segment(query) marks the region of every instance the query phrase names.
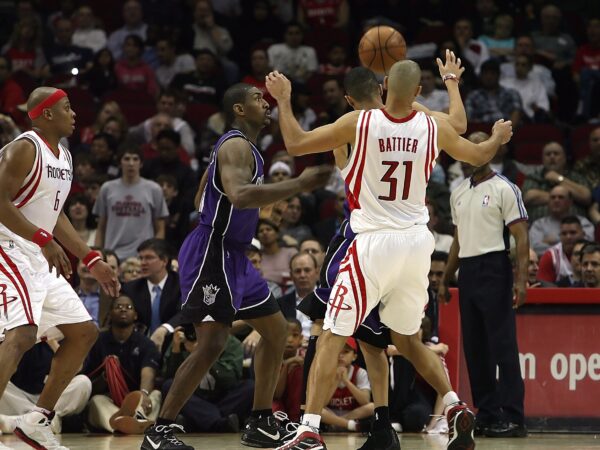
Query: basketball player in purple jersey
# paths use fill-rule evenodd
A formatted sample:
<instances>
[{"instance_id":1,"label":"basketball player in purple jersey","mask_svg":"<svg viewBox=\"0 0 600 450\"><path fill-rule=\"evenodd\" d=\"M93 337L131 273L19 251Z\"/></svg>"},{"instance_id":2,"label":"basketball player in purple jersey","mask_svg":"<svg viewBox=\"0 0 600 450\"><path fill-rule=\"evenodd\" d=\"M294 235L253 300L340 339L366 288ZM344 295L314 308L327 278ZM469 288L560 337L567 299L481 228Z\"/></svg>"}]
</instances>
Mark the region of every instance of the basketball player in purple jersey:
<instances>
[{"instance_id":1,"label":"basketball player in purple jersey","mask_svg":"<svg viewBox=\"0 0 600 450\"><path fill-rule=\"evenodd\" d=\"M273 417L271 407L286 341L287 323L276 301L269 291L267 284L245 256L245 251L255 234L260 208L299 192L325 186L333 168L326 166L306 169L298 178L271 184L264 184L264 162L256 144L259 132L270 123L268 103L263 99L261 91L251 85L239 83L226 90L223 101L227 122L231 129L216 143L206 175L203 179L205 184L200 201L200 219L197 228L188 235L179 253L181 288L184 314L195 326L199 344L179 368L155 425L147 430L141 448L145 450L194 450L174 436L174 430L182 428L174 424L176 416L223 350L234 318L242 319L258 331L262 338L255 352L255 373L256 385L253 410L242 436L242 444L254 447L271 448L280 445L287 434L284 427Z\"/></svg>"},{"instance_id":2,"label":"basketball player in purple jersey","mask_svg":"<svg viewBox=\"0 0 600 450\"><path fill-rule=\"evenodd\" d=\"M60 396L80 367L97 337L99 331L78 296L65 278L71 274L70 263L57 240L86 265L91 274L109 295L116 296L120 288L117 278L98 252L92 250L82 241L62 209L70 191L73 174L72 158L68 150L60 144L60 139L71 135L74 129L76 116L64 91L50 87L39 87L32 92L27 103L28 115L32 122L32 130L24 132L0 151L0 341L0 397L24 354L40 337L56 337L57 328L63 336L59 350L54 355L50 372L34 410L18 418L15 434L34 449L69 450L58 442L50 427L54 414L53 410Z\"/></svg>"}]
</instances>

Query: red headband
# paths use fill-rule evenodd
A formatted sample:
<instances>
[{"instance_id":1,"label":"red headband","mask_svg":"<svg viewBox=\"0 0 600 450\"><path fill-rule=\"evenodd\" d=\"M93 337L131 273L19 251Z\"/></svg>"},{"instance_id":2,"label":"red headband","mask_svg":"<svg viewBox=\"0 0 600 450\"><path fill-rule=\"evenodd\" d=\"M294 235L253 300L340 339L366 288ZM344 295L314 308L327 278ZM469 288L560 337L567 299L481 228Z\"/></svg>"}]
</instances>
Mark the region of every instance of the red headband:
<instances>
[{"instance_id":1,"label":"red headband","mask_svg":"<svg viewBox=\"0 0 600 450\"><path fill-rule=\"evenodd\" d=\"M58 89L52 94L36 106L30 111L28 113L29 119L33 120L39 117L42 113L45 108L49 108L53 106L57 102L64 97L68 96L67 95L64 90Z\"/></svg>"}]
</instances>

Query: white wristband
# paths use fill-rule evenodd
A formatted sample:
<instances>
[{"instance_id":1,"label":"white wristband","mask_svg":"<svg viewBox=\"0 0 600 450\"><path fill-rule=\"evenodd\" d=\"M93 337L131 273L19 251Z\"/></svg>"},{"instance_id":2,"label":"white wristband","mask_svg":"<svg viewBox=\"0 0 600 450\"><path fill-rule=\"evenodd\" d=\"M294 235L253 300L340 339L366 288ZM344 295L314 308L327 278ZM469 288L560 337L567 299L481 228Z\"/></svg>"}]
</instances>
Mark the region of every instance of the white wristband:
<instances>
[{"instance_id":1,"label":"white wristband","mask_svg":"<svg viewBox=\"0 0 600 450\"><path fill-rule=\"evenodd\" d=\"M447 81L448 80L453 80L458 81L458 78L456 74L452 73L448 73L442 77L443 82Z\"/></svg>"}]
</instances>

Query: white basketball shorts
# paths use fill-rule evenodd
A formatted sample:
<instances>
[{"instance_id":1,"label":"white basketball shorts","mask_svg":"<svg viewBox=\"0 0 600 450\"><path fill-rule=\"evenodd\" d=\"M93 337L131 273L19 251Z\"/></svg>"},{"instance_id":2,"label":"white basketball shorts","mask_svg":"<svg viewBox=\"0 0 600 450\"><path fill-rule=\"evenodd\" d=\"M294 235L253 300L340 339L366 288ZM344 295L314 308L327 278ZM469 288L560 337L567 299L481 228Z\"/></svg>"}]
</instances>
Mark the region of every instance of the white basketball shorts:
<instances>
[{"instance_id":1,"label":"white basketball shorts","mask_svg":"<svg viewBox=\"0 0 600 450\"><path fill-rule=\"evenodd\" d=\"M412 227L406 230L369 232L357 235L341 264L334 286L331 292L323 329L330 329L336 335L351 336L368 315L372 309L378 306L381 322L397 333L405 335L412 335L419 331L428 299L428 273L430 269L430 260L435 244L433 234L424 225Z\"/></svg>"},{"instance_id":2,"label":"white basketball shorts","mask_svg":"<svg viewBox=\"0 0 600 450\"><path fill-rule=\"evenodd\" d=\"M57 277L55 272L49 272L47 260L43 256L40 251L33 252L23 248L13 241L3 240L0 244L0 335L4 332L23 325L37 325L38 329L37 333L38 337L46 336L48 331L58 325L77 323L93 320L74 290L64 277Z\"/></svg>"}]
</instances>

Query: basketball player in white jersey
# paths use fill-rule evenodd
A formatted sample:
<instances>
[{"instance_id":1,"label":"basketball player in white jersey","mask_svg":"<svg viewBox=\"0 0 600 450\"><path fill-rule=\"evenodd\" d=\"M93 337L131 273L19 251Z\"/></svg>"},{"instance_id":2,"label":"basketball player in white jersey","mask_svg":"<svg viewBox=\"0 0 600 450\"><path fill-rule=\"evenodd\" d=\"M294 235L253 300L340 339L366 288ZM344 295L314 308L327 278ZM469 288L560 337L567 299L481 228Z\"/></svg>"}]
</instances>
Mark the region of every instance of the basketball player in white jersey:
<instances>
[{"instance_id":1,"label":"basketball player in white jersey","mask_svg":"<svg viewBox=\"0 0 600 450\"><path fill-rule=\"evenodd\" d=\"M449 449L472 449L475 445L473 438L474 416L452 390L446 377L439 369L440 360L421 343L418 334L427 300L428 273L435 240L427 228L428 214L425 202L427 184L441 147L456 159L478 166L486 163L494 156L499 146L509 141L512 134L512 123L501 120L494 125L491 138L479 144L474 144L460 137L447 121L413 110L413 103L420 90L420 68L414 61L405 60L394 64L384 82L388 93L385 109L349 112L333 123L309 132L303 130L294 118L290 103L291 83L281 74L274 72L267 76L267 88L279 104L281 129L288 152L293 155L322 152L350 142L354 149L343 172L348 186L352 229L358 234L341 264L329 302L324 327L310 375L306 412L295 438L279 449L326 449L319 434L320 414L328 385L318 382L334 377L335 367L329 356L340 351L347 336L351 335L374 307L378 307L381 321L390 328L393 342L422 375L444 397L450 430ZM452 73L443 78L453 78Z\"/></svg>"},{"instance_id":2,"label":"basketball player in white jersey","mask_svg":"<svg viewBox=\"0 0 600 450\"><path fill-rule=\"evenodd\" d=\"M53 435L49 425L54 415L53 409L62 392L80 368L84 359L97 338L98 330L76 293L65 279L71 275L70 263L57 240L84 262L105 291L116 297L120 287L117 278L98 252L92 251L81 239L62 210L70 190L73 173L72 159L68 150L59 143L60 139L71 135L74 129L75 114L64 91L49 87L39 87L32 92L27 103L28 114L33 124L32 130L20 135L0 151L0 333L4 333L0 349L0 396L15 371L23 354L41 337L50 335L58 329L64 336L53 360L50 372L35 409L17 419L16 435L35 449L66 450Z\"/></svg>"}]
</instances>

